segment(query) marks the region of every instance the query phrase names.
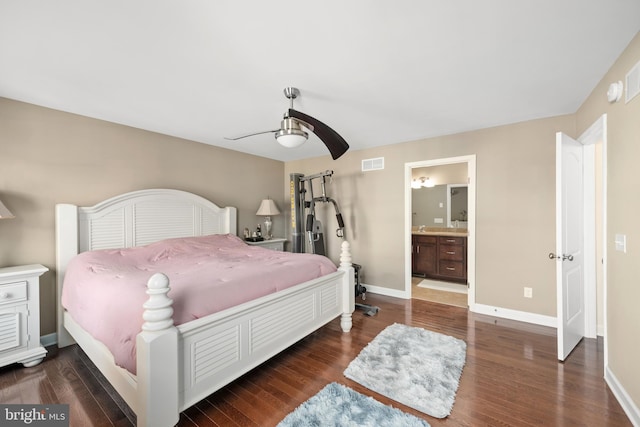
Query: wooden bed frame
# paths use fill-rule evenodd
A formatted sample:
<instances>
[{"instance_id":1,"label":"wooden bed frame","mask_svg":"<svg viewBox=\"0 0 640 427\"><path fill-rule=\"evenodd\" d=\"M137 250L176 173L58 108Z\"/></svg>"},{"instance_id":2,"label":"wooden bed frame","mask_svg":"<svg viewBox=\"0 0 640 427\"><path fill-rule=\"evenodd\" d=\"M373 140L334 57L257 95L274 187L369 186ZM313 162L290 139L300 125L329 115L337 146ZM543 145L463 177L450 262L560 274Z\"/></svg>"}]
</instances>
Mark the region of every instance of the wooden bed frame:
<instances>
[{"instance_id":1,"label":"wooden bed frame","mask_svg":"<svg viewBox=\"0 0 640 427\"><path fill-rule=\"evenodd\" d=\"M170 282L164 274L153 275L147 284L149 298L144 305L144 323L142 332L137 336L137 375L115 365L113 357L106 347L81 328L61 306L60 301L66 267L72 257L83 251L144 245L167 238L229 233L236 234L236 208L221 208L199 196L178 190L154 189L138 191L117 196L88 208L63 203L56 206L56 228L58 320L57 336L59 348L77 343L136 414L138 426L172 426L178 423L181 412L339 316L342 330L347 333L351 330L354 307L354 275L348 241L343 242L339 268L337 272L178 326L173 325L171 299L167 297Z\"/></svg>"}]
</instances>

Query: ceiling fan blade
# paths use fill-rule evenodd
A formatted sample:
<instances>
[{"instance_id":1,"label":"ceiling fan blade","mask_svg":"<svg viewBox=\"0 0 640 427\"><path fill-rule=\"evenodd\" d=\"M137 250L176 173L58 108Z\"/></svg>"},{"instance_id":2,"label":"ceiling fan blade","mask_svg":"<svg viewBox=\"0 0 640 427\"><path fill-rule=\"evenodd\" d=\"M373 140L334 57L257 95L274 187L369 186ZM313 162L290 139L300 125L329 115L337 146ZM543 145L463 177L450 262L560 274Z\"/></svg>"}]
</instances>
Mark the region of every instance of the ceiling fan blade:
<instances>
[{"instance_id":1,"label":"ceiling fan blade","mask_svg":"<svg viewBox=\"0 0 640 427\"><path fill-rule=\"evenodd\" d=\"M233 141L241 139L252 136L269 133L274 133L281 129L277 129L275 130L263 131L241 135L236 137L224 137L224 139L229 140L233 140Z\"/></svg>"},{"instance_id":2,"label":"ceiling fan blade","mask_svg":"<svg viewBox=\"0 0 640 427\"><path fill-rule=\"evenodd\" d=\"M331 128L322 122L312 117L293 109L289 109L288 112L289 117L296 118L313 126L312 132L317 135L320 140L326 145L331 154L333 159L335 160L344 154L349 148L348 143L336 132Z\"/></svg>"}]
</instances>

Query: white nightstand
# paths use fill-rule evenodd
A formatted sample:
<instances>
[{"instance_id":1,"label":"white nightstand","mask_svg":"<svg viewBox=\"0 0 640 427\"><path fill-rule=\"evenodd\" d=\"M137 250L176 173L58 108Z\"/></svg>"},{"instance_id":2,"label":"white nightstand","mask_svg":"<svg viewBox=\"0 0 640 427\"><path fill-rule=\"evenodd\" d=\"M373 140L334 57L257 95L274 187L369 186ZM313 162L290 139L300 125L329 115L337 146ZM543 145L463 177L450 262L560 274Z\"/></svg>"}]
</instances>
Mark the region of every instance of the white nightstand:
<instances>
[{"instance_id":1,"label":"white nightstand","mask_svg":"<svg viewBox=\"0 0 640 427\"><path fill-rule=\"evenodd\" d=\"M269 249L279 251L284 251L284 242L286 242L286 238L275 238L275 237L268 240L258 241L260 242L254 242L246 241L246 243L250 245L263 247Z\"/></svg>"},{"instance_id":2,"label":"white nightstand","mask_svg":"<svg viewBox=\"0 0 640 427\"><path fill-rule=\"evenodd\" d=\"M0 268L0 338L0 367L13 363L21 363L26 367L34 366L42 361L47 352L40 342L39 295L39 277L49 269L39 264Z\"/></svg>"}]
</instances>

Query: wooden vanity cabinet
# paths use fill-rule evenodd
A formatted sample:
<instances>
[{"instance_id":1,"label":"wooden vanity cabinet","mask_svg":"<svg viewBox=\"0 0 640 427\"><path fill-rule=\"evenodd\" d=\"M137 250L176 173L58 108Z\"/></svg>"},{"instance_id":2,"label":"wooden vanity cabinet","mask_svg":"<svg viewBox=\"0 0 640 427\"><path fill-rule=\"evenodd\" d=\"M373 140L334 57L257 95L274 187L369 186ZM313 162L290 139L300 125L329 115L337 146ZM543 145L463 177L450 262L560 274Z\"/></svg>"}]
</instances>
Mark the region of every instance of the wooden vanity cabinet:
<instances>
[{"instance_id":1,"label":"wooden vanity cabinet","mask_svg":"<svg viewBox=\"0 0 640 427\"><path fill-rule=\"evenodd\" d=\"M412 235L412 248L413 252L412 261L412 273L420 275L433 275L437 274L438 265L437 260L437 236L432 236Z\"/></svg>"},{"instance_id":2,"label":"wooden vanity cabinet","mask_svg":"<svg viewBox=\"0 0 640 427\"><path fill-rule=\"evenodd\" d=\"M466 283L467 279L466 252L466 237L423 235L412 235L412 273L421 276L438 280L450 281Z\"/></svg>"}]
</instances>

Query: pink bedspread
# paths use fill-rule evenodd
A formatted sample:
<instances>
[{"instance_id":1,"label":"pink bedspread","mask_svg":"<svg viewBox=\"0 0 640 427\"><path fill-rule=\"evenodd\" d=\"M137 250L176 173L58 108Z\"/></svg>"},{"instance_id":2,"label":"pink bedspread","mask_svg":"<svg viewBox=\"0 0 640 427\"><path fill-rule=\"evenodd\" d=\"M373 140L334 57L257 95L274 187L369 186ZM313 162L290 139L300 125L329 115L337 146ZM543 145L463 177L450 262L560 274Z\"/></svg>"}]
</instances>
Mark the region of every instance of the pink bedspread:
<instances>
[{"instance_id":1,"label":"pink bedspread","mask_svg":"<svg viewBox=\"0 0 640 427\"><path fill-rule=\"evenodd\" d=\"M165 240L145 246L125 249L92 251L79 254L69 263L64 281L62 304L78 324L109 348L117 364L132 372L136 372L135 351L136 335L142 330L142 304L148 299L145 291L148 279L157 271L169 276L171 289L168 295L174 300L174 324L178 325L336 271L336 266L327 258L319 255L282 252L248 245L236 236L228 234Z\"/></svg>"}]
</instances>

